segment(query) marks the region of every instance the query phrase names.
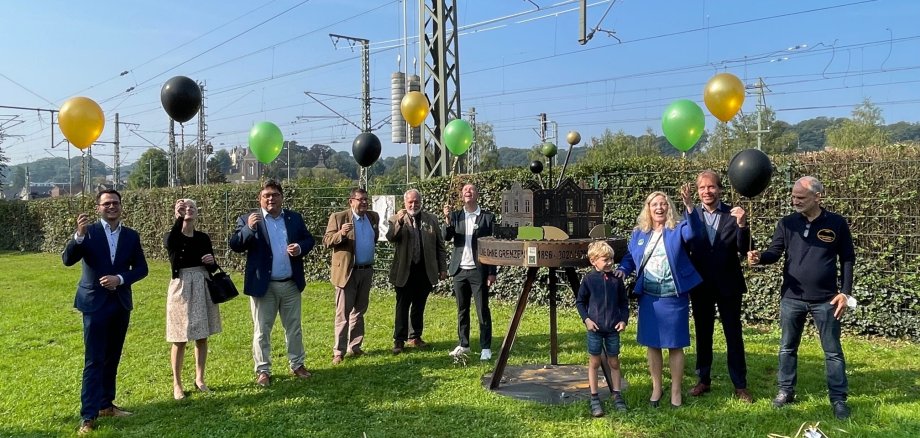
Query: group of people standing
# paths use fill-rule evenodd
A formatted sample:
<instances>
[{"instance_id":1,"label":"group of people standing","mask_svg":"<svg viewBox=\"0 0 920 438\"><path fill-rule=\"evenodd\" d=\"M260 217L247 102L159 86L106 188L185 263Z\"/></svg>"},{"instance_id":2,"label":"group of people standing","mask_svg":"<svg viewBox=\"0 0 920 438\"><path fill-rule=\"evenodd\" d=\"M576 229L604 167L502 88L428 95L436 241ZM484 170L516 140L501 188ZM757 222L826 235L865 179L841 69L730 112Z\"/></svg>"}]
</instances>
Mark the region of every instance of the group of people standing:
<instances>
[{"instance_id":1,"label":"group of people standing","mask_svg":"<svg viewBox=\"0 0 920 438\"><path fill-rule=\"evenodd\" d=\"M751 404L754 398L748 388L747 371L741 319L743 295L747 290L740 262L746 258L750 265L771 264L785 258L780 307L781 342L779 354L778 391L771 404L778 408L794 402L797 377L797 354L807 315L813 316L824 352L830 402L836 419L846 419L850 414L844 356L840 342L840 318L855 301L851 296L855 251L846 219L821 207L824 186L815 178L808 175L797 180L792 190L793 213L780 220L767 251L754 251L746 211L721 202L722 186L720 175L709 170L699 173L694 185L702 205L694 206L692 200L693 183L679 189L684 210L681 216L666 193L654 191L646 198L619 268L612 269L612 250L603 249L600 243L592 244L587 254L597 273L586 276L575 301L588 333L590 401L592 416L604 416L603 406L597 393L596 368L605 349L611 371L614 407L619 411L627 409L620 393L619 355L619 333L627 326L627 292L622 280L635 273L636 282L632 292L638 299L637 342L645 347L652 386L649 404L657 408L663 395L663 350L667 348L671 378L670 401L673 408L683 405L684 348L690 346L689 320L691 304L696 334L696 371L699 381L688 393L698 398L712 389L713 335L717 309L725 337L728 372L737 400Z\"/></svg>"},{"instance_id":2,"label":"group of people standing","mask_svg":"<svg viewBox=\"0 0 920 438\"><path fill-rule=\"evenodd\" d=\"M386 239L396 246L389 277L397 292L392 354L400 354L406 346L425 348L428 344L422 339L425 303L434 285L452 273L458 306L458 345L450 354L454 356L469 353L470 301L475 300L480 326L481 359L491 359L491 317L488 306L488 288L495 281L496 267L480 264L476 256L478 237L490 235L495 216L479 207L476 187L467 184L460 193L464 208L455 212L446 207L443 219L423 211L422 194L412 188L403 195L404 207L389 218ZM133 415L114 404L117 370L132 308L131 285L147 276L148 269L138 232L121 224L121 194L114 189L98 192L95 201L100 220L94 223L87 213L77 216L77 228L61 256L66 267L82 261L83 270L74 305L83 313L85 354L81 400L80 435L94 431L98 417ZM228 243L231 250L246 255L243 292L249 296L253 327L252 351L257 385L271 385L271 333L276 317L280 315L292 375L304 379L312 376L306 367L302 325L302 292L306 285L303 258L316 244L300 213L283 208L283 190L279 182L265 180L258 195L259 209L240 216ZM181 375L187 342L195 341L195 389L210 392L205 380L208 337L221 332L220 308L210 300L206 279L218 269L210 236L196 229L198 210L195 200L179 198L174 205L174 223L164 238L172 273L166 300L166 341L170 342L174 399L187 397ZM368 209L369 196L364 189L354 188L348 197L349 209L330 215L322 243L332 251L331 281L335 289L335 317L332 362L336 366L348 357L363 355L364 316L368 309L376 245L379 235L379 215ZM454 257L448 269L445 240L454 241Z\"/></svg>"},{"instance_id":3,"label":"group of people standing","mask_svg":"<svg viewBox=\"0 0 920 438\"><path fill-rule=\"evenodd\" d=\"M776 408L795 401L797 353L807 314L813 315L825 354L829 394L836 417L849 417L844 359L840 343L840 319L850 301L854 258L852 239L845 219L820 207L824 187L814 177L799 178L792 190L793 213L779 221L769 248L762 253L753 249L745 210L721 203L722 184L718 174L705 170L695 182L702 205L692 205L692 185L681 188L682 216L664 191L647 196L619 268L613 269L613 250L601 241L591 245L587 256L597 272L586 276L575 302L588 332L592 415L604 415L597 393L596 370L604 351L613 370L614 405L618 410L627 409L619 389L619 335L628 321L628 299L622 280L635 273L637 280L633 292L638 298L638 343L646 347L652 386L650 405L657 407L663 395L663 349L669 350L670 405L681 407L685 347L690 346L689 319L692 304L696 335L698 383L688 392L695 397L711 391L712 342L716 307L726 336L729 375L737 398L750 404L741 321L741 298L746 289L740 261L745 255L750 264L771 264L785 257L780 318L782 332ZM476 303L481 361L491 359L492 325L488 290L496 281L497 269L478 260L478 238L491 236L496 217L478 205L478 189L470 183L461 188L462 209L444 207L442 218L425 211L421 192L411 188L403 196L404 207L389 218L385 237L396 248L388 279L397 289L392 354L400 354L408 347L423 348L424 310L434 284L452 275L457 307L458 345L449 354L454 357L470 354L470 303ZM75 232L61 255L66 266L84 262L74 304L83 314L85 357L81 395L81 434L93 431L97 417L132 415L115 404L117 370L132 308L131 286L149 273L138 233L121 223L121 194L106 189L95 196L98 223L80 213ZM246 254L243 293L249 296L253 327L252 351L257 385L270 386L272 373L270 335L276 316L281 316L291 373L299 378L309 378L303 341L301 294L306 285L303 258L316 244L300 213L283 208L283 188L270 179L261 185L258 210L240 216L228 244L233 251ZM209 235L195 229L199 212L193 199L179 199L174 206L174 224L164 239L173 275L167 291L166 340L171 343L174 399L187 396L180 377L187 342L195 341L195 388L209 393L205 380L208 337L221 331L220 311L207 294L206 277L218 269ZM336 291L332 365L361 356L379 229L379 215L368 209L369 198L365 189L354 188L349 195L349 209L331 214L321 242L332 251L331 281ZM449 266L444 242L454 244Z\"/></svg>"}]
</instances>

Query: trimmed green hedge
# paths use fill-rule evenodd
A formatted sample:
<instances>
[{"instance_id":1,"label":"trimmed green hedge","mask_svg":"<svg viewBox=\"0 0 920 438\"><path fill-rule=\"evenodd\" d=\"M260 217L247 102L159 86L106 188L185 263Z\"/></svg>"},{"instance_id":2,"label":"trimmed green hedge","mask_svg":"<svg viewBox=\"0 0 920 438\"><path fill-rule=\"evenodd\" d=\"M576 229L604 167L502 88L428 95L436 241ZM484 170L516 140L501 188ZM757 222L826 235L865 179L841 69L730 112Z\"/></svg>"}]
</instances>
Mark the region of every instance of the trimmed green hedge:
<instances>
[{"instance_id":1,"label":"trimmed green hedge","mask_svg":"<svg viewBox=\"0 0 920 438\"><path fill-rule=\"evenodd\" d=\"M854 295L861 305L844 319L844 325L857 333L920 340L920 242L918 202L920 148L902 148L876 151L826 152L772 157L776 171L770 187L754 200L741 199L731 191L726 177L724 199L749 211L756 246L762 249L768 244L777 220L791 211L789 199L792 183L802 175L815 175L826 185L825 206L848 217L857 247ZM258 207L256 184L244 185L213 185L123 192L126 223L140 232L148 257L166 259L161 238L170 227L174 200L181 197L195 198L201 210L200 230L210 233L220 264L241 271L245 259L229 250L226 241L239 215ZM710 168L724 174L728 163L703 158L641 157L611 161L605 168L571 167L571 175L605 191L605 217L619 236L628 236L645 196L653 190L663 190L676 197L679 185L692 181L699 170ZM0 250L59 252L74 229L74 219L78 212L92 212L92 198L59 198L30 201L0 201L0 222L8 232L0 235ZM470 181L479 187L482 206L498 213L502 192L513 183L533 178L525 169L507 169L492 172L432 179L413 185L423 193L428 210L438 214L445 204L457 205L458 193L462 185ZM345 209L349 185L332 186L303 179L285 187L285 206L301 212L319 243L330 212ZM776 320L781 263L767 268L745 269L750 291L745 298L745 319L758 323ZM503 299L516 299L523 284L524 268L503 268L492 294ZM307 277L316 280L329 279L329 253L319 245L306 259ZM389 244L379 244L376 286L388 288L386 281L392 250ZM406 186L370 187L371 194L401 194ZM534 302L545 303L548 298L545 283L537 286L531 296ZM561 305L572 305L573 293L562 285L558 296ZM441 282L437 292L449 294L449 282Z\"/></svg>"}]
</instances>

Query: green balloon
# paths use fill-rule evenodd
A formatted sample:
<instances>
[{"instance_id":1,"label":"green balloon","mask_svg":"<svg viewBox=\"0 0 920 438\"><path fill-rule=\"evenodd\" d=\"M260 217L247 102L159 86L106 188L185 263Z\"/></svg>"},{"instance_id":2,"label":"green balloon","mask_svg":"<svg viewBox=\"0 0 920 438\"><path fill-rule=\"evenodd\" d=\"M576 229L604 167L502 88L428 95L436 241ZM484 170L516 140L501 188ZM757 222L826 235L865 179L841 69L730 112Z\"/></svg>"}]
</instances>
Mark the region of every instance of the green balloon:
<instances>
[{"instance_id":1,"label":"green balloon","mask_svg":"<svg viewBox=\"0 0 920 438\"><path fill-rule=\"evenodd\" d=\"M280 153L283 146L283 135L280 129L274 124L268 121L264 121L255 124L250 130L249 141L249 148L258 161L264 164L270 164Z\"/></svg>"},{"instance_id":2,"label":"green balloon","mask_svg":"<svg viewBox=\"0 0 920 438\"><path fill-rule=\"evenodd\" d=\"M673 102L666 108L662 116L662 129L667 140L679 151L686 152L692 148L702 136L705 125L705 121L704 114L700 106L690 100L682 99Z\"/></svg>"},{"instance_id":3,"label":"green balloon","mask_svg":"<svg viewBox=\"0 0 920 438\"><path fill-rule=\"evenodd\" d=\"M453 154L458 156L467 152L470 147L473 140L473 131L470 125L465 121L461 119L455 119L447 124L443 133L443 142L446 148Z\"/></svg>"},{"instance_id":4,"label":"green balloon","mask_svg":"<svg viewBox=\"0 0 920 438\"><path fill-rule=\"evenodd\" d=\"M542 145L541 149L541 153L547 158L551 158L557 155L558 151L557 146L551 142L547 142Z\"/></svg>"}]
</instances>

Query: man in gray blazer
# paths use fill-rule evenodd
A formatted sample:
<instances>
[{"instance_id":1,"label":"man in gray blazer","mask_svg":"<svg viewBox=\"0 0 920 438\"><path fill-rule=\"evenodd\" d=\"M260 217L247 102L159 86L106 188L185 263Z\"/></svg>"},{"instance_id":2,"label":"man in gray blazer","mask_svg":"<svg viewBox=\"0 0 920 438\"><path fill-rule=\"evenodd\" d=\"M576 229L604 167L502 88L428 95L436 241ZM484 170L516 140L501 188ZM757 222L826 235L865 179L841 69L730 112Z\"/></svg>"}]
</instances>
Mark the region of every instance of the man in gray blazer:
<instances>
[{"instance_id":1,"label":"man in gray blazer","mask_svg":"<svg viewBox=\"0 0 920 438\"><path fill-rule=\"evenodd\" d=\"M422 211L423 204L420 192L413 188L404 193L404 207L388 219L389 225L386 235L387 240L395 244L395 252L389 279L396 289L396 301L393 354L400 354L406 345L422 348L428 345L422 339L425 304L434 284L447 278L446 252L437 217L433 214Z\"/></svg>"},{"instance_id":2,"label":"man in gray blazer","mask_svg":"<svg viewBox=\"0 0 920 438\"><path fill-rule=\"evenodd\" d=\"M490 360L492 356L491 350L492 326L491 316L488 304L488 289L496 280L497 270L495 266L481 264L478 258L478 238L492 235L495 217L491 212L481 209L478 203L479 193L474 184L465 184L461 191L463 209L451 211L449 206L444 206L444 222L442 229L444 240L453 243L454 247L448 271L453 278L453 290L458 304L458 327L459 345L449 354L455 357L469 353L470 314L469 316L471 297L476 304L480 333L481 360Z\"/></svg>"}]
</instances>

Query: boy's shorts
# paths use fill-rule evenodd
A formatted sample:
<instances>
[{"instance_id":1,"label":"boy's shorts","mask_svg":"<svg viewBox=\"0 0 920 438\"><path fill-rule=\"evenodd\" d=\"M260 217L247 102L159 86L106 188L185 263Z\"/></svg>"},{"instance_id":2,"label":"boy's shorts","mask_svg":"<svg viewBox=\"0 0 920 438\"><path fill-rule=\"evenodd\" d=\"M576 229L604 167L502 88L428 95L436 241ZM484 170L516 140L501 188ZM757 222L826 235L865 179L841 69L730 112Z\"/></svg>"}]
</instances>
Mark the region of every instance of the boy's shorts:
<instances>
[{"instance_id":1,"label":"boy's shorts","mask_svg":"<svg viewBox=\"0 0 920 438\"><path fill-rule=\"evenodd\" d=\"M606 347L606 354L609 356L618 356L620 352L620 339L619 332L601 332L587 331L587 347L589 355L600 355L602 351L602 345Z\"/></svg>"}]
</instances>

